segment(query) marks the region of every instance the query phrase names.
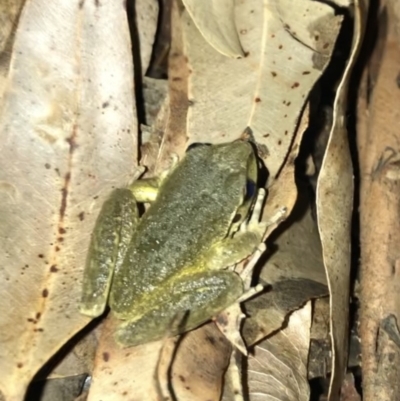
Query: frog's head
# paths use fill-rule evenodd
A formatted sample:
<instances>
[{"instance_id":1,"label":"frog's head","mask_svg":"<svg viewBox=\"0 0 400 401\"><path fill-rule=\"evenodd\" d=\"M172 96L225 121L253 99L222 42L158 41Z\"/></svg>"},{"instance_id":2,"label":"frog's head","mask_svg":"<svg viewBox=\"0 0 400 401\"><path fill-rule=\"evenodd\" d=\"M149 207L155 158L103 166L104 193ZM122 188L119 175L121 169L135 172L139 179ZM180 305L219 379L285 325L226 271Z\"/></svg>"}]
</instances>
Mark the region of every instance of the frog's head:
<instances>
[{"instance_id":1,"label":"frog's head","mask_svg":"<svg viewBox=\"0 0 400 401\"><path fill-rule=\"evenodd\" d=\"M248 141L238 140L227 145L220 150L222 154L223 152L225 161L231 165L232 177L233 185L238 185L242 186L241 198L238 201L236 212L232 213L231 226L229 232L231 234L236 232L242 222L248 217L250 209L257 195L258 165L257 157L252 146Z\"/></svg>"},{"instance_id":2,"label":"frog's head","mask_svg":"<svg viewBox=\"0 0 400 401\"><path fill-rule=\"evenodd\" d=\"M207 201L221 208L218 217L220 222L227 225L227 235L234 233L242 222L248 217L249 211L257 194L258 162L254 149L248 141L238 140L233 142L218 144L192 144L187 150L186 161L189 167L183 169L186 171L191 170L192 175L202 188L202 197L205 193L210 197Z\"/></svg>"},{"instance_id":3,"label":"frog's head","mask_svg":"<svg viewBox=\"0 0 400 401\"><path fill-rule=\"evenodd\" d=\"M252 145L248 142L243 140L238 140L233 142L224 144L214 145L211 160L214 164L219 166L224 172L225 177L224 186L221 190L222 194L231 199L228 202L231 208L231 222L229 232L231 234L235 232L243 221L248 217L249 211L257 195L258 163L256 155Z\"/></svg>"}]
</instances>

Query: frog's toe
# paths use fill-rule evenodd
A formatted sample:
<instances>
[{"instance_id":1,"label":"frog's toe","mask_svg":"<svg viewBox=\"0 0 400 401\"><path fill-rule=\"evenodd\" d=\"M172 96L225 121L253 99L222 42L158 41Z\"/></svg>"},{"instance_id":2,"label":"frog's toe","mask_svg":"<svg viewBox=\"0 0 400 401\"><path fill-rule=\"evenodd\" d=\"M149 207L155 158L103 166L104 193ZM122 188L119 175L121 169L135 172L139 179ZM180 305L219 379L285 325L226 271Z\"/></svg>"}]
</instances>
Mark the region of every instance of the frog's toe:
<instances>
[{"instance_id":1,"label":"frog's toe","mask_svg":"<svg viewBox=\"0 0 400 401\"><path fill-rule=\"evenodd\" d=\"M264 201L266 196L266 192L264 188L260 188L257 194L257 198L255 202L250 221L259 221L261 217Z\"/></svg>"}]
</instances>

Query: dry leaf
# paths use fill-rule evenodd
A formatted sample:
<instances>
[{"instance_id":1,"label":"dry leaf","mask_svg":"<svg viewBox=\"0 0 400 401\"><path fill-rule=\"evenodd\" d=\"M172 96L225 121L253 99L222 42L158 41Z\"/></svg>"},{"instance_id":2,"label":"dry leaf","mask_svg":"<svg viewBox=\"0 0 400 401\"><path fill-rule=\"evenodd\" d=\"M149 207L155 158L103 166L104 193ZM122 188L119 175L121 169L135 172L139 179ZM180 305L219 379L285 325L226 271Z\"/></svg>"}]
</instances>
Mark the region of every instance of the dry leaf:
<instances>
[{"instance_id":1,"label":"dry leaf","mask_svg":"<svg viewBox=\"0 0 400 401\"><path fill-rule=\"evenodd\" d=\"M172 365L172 387L177 400L182 401L199 401L206 400L219 401L223 386L223 376L229 362L231 347L229 343L213 323L202 326L200 329L188 333L184 336L178 347L176 356Z\"/></svg>"},{"instance_id":2,"label":"dry leaf","mask_svg":"<svg viewBox=\"0 0 400 401\"><path fill-rule=\"evenodd\" d=\"M362 352L363 382L363 400L368 401L376 400L385 401L398 399L400 391L400 352L397 326L400 318L400 290L398 274L400 263L399 245L400 241L399 216L399 123L398 101L400 101L399 80L400 46L400 9L397 1L382 1L374 28L371 33L377 34L377 41L362 78L358 101L358 144L360 171L360 195L361 295L360 333Z\"/></svg>"},{"instance_id":3,"label":"dry leaf","mask_svg":"<svg viewBox=\"0 0 400 401\"><path fill-rule=\"evenodd\" d=\"M269 241L273 241L275 251L268 259L261 272L260 279L269 291L245 303L246 311L250 318L245 320L244 333L247 344L253 344L281 327L288 313L298 308L312 298L327 295L326 277L322 259L322 254L317 225L312 216L310 207L307 199L302 195L294 209L291 217L279 228L280 234L271 236ZM299 194L305 194L300 189Z\"/></svg>"},{"instance_id":4,"label":"dry leaf","mask_svg":"<svg viewBox=\"0 0 400 401\"><path fill-rule=\"evenodd\" d=\"M118 320L109 316L104 323L99 340L99 346L97 350L94 369L92 375L92 382L89 393L88 401L118 401L122 399L134 399L138 401L146 401L157 400L156 371L157 364L163 342L159 341L124 349L119 347L115 342L113 335Z\"/></svg>"},{"instance_id":5,"label":"dry leaf","mask_svg":"<svg viewBox=\"0 0 400 401\"><path fill-rule=\"evenodd\" d=\"M249 397L250 401L284 400L287 401L309 401L310 392L307 377L307 364L311 322L311 302L308 302L303 308L296 311L291 314L288 321L287 327L273 336L256 346L254 350L254 357L250 357L248 363L248 381Z\"/></svg>"},{"instance_id":6,"label":"dry leaf","mask_svg":"<svg viewBox=\"0 0 400 401\"><path fill-rule=\"evenodd\" d=\"M235 4L235 0L213 0L209 1L187 0L183 0L186 9L195 23L197 27L204 37L217 51L226 56L236 58L243 57L244 55L240 42L238 32L236 28L234 10Z\"/></svg>"},{"instance_id":7,"label":"dry leaf","mask_svg":"<svg viewBox=\"0 0 400 401\"><path fill-rule=\"evenodd\" d=\"M2 226L0 266L1 293L0 318L0 389L7 401L22 400L27 386L35 373L63 344L90 320L78 313L82 272L90 235L99 209L112 187L125 185L132 180L135 169L135 140L136 126L133 93L131 48L125 10L121 2L97 2L27 0L21 15L13 47L13 56L2 104L0 130L1 142L0 155L0 217Z\"/></svg>"},{"instance_id":8,"label":"dry leaf","mask_svg":"<svg viewBox=\"0 0 400 401\"><path fill-rule=\"evenodd\" d=\"M296 7L292 7L292 2L271 0L264 2L252 0L235 3L235 15L237 28L246 57L241 59L230 59L217 52L201 35L187 12L183 12L182 16L186 53L190 67L189 92L190 106L188 116L188 128L189 142L222 142L231 141L240 137L246 127L259 145L260 155L264 160L271 177L275 177L282 165L292 143L294 133L308 94L328 63L340 26L342 18L334 15L334 10L326 4L306 0L296 1Z\"/></svg>"},{"instance_id":9,"label":"dry leaf","mask_svg":"<svg viewBox=\"0 0 400 401\"><path fill-rule=\"evenodd\" d=\"M349 79L362 41L368 0L360 0L355 3L355 18L354 33L351 54L341 81L338 88L333 111L333 124L318 180L317 187L317 205L318 223L323 251L324 262L326 270L330 292L331 312L332 364L332 371L329 395L329 400L338 400L340 390L347 364L348 349L347 345L348 335L348 312L349 308L351 224L353 201L353 173L347 135L346 122L347 103Z\"/></svg>"},{"instance_id":10,"label":"dry leaf","mask_svg":"<svg viewBox=\"0 0 400 401\"><path fill-rule=\"evenodd\" d=\"M159 5L157 0L136 0L133 2L135 11L135 18L137 33L138 34L133 36L138 42L139 46L135 50L140 56L141 63L140 68L143 78L149 66L152 54L156 31L159 11Z\"/></svg>"}]
</instances>

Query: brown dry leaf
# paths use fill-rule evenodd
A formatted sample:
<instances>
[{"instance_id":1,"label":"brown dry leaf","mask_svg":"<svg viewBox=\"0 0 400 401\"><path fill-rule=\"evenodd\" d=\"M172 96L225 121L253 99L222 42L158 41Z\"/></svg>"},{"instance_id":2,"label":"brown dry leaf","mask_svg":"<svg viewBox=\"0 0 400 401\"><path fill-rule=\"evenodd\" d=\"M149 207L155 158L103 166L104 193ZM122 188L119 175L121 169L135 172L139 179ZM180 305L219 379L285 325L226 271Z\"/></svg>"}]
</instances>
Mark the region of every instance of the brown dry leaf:
<instances>
[{"instance_id":1,"label":"brown dry leaf","mask_svg":"<svg viewBox=\"0 0 400 401\"><path fill-rule=\"evenodd\" d=\"M239 58L244 56L235 22L235 0L213 0L209 1L187 0L183 0L186 9L199 30L210 45L214 47L217 51L226 56L235 58Z\"/></svg>"},{"instance_id":2,"label":"brown dry leaf","mask_svg":"<svg viewBox=\"0 0 400 401\"><path fill-rule=\"evenodd\" d=\"M177 400L188 401L212 400L219 401L222 390L224 373L228 366L231 349L230 344L217 328L213 322L186 334L180 343L174 360L172 366L172 372L171 381L173 390Z\"/></svg>"},{"instance_id":3,"label":"brown dry leaf","mask_svg":"<svg viewBox=\"0 0 400 401\"><path fill-rule=\"evenodd\" d=\"M254 357L250 357L248 361L248 381L249 397L250 401L265 401L272 400L299 401L309 401L310 393L307 377L307 362L310 338L311 316L311 302L308 302L304 307L292 313L289 318L287 326L276 334L255 347L254 353Z\"/></svg>"},{"instance_id":4,"label":"brown dry leaf","mask_svg":"<svg viewBox=\"0 0 400 401\"><path fill-rule=\"evenodd\" d=\"M353 173L347 135L346 122L348 87L350 76L362 41L368 4L368 0L360 0L355 3L355 18L354 33L351 54L341 81L338 88L334 106L333 124L318 180L316 198L319 231L323 250L323 255L330 293L331 313L332 363L332 371L329 395L329 400L338 400L340 390L347 364L348 348L348 311L349 307L351 226L352 209L353 205Z\"/></svg>"},{"instance_id":5,"label":"brown dry leaf","mask_svg":"<svg viewBox=\"0 0 400 401\"><path fill-rule=\"evenodd\" d=\"M188 116L188 128L189 142L224 142L238 139L247 127L259 146L260 155L265 162L271 177L275 177L282 165L291 145L294 133L308 94L328 63L341 23L342 17L334 15L334 10L326 4L306 0L296 1L296 6L289 0L282 1L272 0L261 2L257 0L235 2L235 18L241 41L246 57L241 59L231 59L216 51L203 37L186 11L182 12L182 19L186 53L190 67L189 88L190 106Z\"/></svg>"},{"instance_id":6,"label":"brown dry leaf","mask_svg":"<svg viewBox=\"0 0 400 401\"><path fill-rule=\"evenodd\" d=\"M363 384L363 397L365 401L379 400L385 401L398 399L400 392L400 375L399 364L400 358L398 325L400 320L400 296L399 274L400 260L399 245L400 241L399 212L399 141L399 104L400 100L399 81L400 47L400 12L399 1L381 1L373 33L377 33L377 40L373 52L364 72L359 93L358 114L358 142L360 175L361 295L360 333L362 350Z\"/></svg>"},{"instance_id":7,"label":"brown dry leaf","mask_svg":"<svg viewBox=\"0 0 400 401\"><path fill-rule=\"evenodd\" d=\"M88 401L96 401L100 399L104 401L118 401L122 399L134 399L138 401L146 401L157 400L156 372L157 364L163 344L162 341L154 342L135 347L123 349L116 344L113 337L115 326L120 322L110 315L104 322L99 340L99 346L97 350L94 369L92 373L92 382L89 393Z\"/></svg>"},{"instance_id":8,"label":"brown dry leaf","mask_svg":"<svg viewBox=\"0 0 400 401\"><path fill-rule=\"evenodd\" d=\"M2 226L0 265L0 280L3 284L0 289L0 390L7 401L22 400L27 386L35 373L67 340L88 323L89 319L78 313L82 272L90 235L99 209L112 187L125 185L133 179L135 168L135 140L136 126L133 94L131 46L125 11L122 2L97 2L27 0L21 15L13 47L13 56L1 110L0 134L1 138L0 159L0 218Z\"/></svg>"},{"instance_id":9,"label":"brown dry leaf","mask_svg":"<svg viewBox=\"0 0 400 401\"><path fill-rule=\"evenodd\" d=\"M149 66L153 48L157 26L159 10L159 5L157 0L135 0L134 3L136 28L137 30L137 38L140 50L136 49L134 50L140 52L140 58L141 62L140 69L143 77Z\"/></svg>"},{"instance_id":10,"label":"brown dry leaf","mask_svg":"<svg viewBox=\"0 0 400 401\"><path fill-rule=\"evenodd\" d=\"M253 344L281 327L288 313L298 308L312 298L323 296L328 294L326 279L322 257L321 246L316 222L312 217L309 201L302 196L305 192L300 189L299 193L301 197L293 210L291 217L278 230L281 234L274 234L270 238L273 242L275 250L269 258L261 271L260 280L267 287L272 289L250 301L245 303L246 311L250 318L245 320L244 329L244 335L248 345Z\"/></svg>"},{"instance_id":11,"label":"brown dry leaf","mask_svg":"<svg viewBox=\"0 0 400 401\"><path fill-rule=\"evenodd\" d=\"M168 92L167 97L162 108L162 117L156 122L156 126L152 143L157 144L156 148L145 162L151 172L159 173L170 165L170 158L172 153L183 155L186 149L187 139L187 125L188 97L188 81L189 71L186 58L183 52L182 26L180 20L181 9L177 1L173 1L171 15L171 35L172 41L169 56L168 75L169 73Z\"/></svg>"}]
</instances>

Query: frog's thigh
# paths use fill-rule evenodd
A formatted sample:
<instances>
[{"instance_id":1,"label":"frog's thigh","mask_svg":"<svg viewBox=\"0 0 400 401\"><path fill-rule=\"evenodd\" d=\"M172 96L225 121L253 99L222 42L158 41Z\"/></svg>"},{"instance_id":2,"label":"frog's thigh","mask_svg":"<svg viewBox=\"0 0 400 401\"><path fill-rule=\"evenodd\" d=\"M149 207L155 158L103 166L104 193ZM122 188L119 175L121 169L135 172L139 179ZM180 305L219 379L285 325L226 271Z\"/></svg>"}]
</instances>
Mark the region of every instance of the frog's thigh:
<instances>
[{"instance_id":1,"label":"frog's thigh","mask_svg":"<svg viewBox=\"0 0 400 401\"><path fill-rule=\"evenodd\" d=\"M138 319L122 324L116 332L116 341L124 346L132 346L151 341L159 340L167 335L173 336L195 328L213 317L236 301L243 294L243 283L241 279L236 273L225 270L188 275L177 282L165 288L156 305L148 312Z\"/></svg>"},{"instance_id":2,"label":"frog's thigh","mask_svg":"<svg viewBox=\"0 0 400 401\"><path fill-rule=\"evenodd\" d=\"M96 222L92 235L88 253L84 272L80 310L83 314L94 317L101 315L104 311L107 302L113 276L114 270L122 260L126 252L127 247L138 222L138 214L135 200L131 192L126 189L115 189L104 203Z\"/></svg>"}]
</instances>

